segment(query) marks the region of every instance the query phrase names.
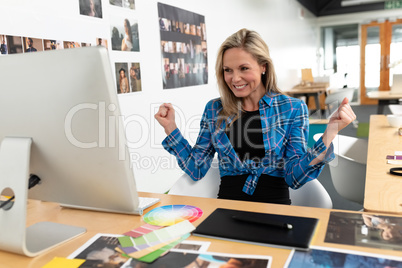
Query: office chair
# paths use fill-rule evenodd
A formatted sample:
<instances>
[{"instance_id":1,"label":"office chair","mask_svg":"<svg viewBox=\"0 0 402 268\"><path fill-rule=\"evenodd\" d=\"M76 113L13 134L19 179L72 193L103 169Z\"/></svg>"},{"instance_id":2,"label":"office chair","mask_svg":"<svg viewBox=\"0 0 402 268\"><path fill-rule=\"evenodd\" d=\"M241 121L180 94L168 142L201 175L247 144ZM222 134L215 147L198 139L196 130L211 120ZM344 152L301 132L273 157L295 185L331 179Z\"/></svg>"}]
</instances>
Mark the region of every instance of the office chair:
<instances>
[{"instance_id":1,"label":"office chair","mask_svg":"<svg viewBox=\"0 0 402 268\"><path fill-rule=\"evenodd\" d=\"M183 174L169 190L168 194L212 198L217 198L220 182L220 176L218 164L218 160L215 158L212 163L211 167L203 179L194 182L187 174ZM296 190L290 189L290 198L293 204L291 205L324 208L332 208L332 201L328 193L318 180L313 180Z\"/></svg>"},{"instance_id":2,"label":"office chair","mask_svg":"<svg viewBox=\"0 0 402 268\"><path fill-rule=\"evenodd\" d=\"M329 163L329 169L332 181L336 191L341 196L346 199L363 205L364 199L367 154L368 146L368 140L341 135L337 135L333 142L334 148L334 152L336 157L333 161ZM317 140L321 137L322 133L314 135L314 140Z\"/></svg>"}]
</instances>

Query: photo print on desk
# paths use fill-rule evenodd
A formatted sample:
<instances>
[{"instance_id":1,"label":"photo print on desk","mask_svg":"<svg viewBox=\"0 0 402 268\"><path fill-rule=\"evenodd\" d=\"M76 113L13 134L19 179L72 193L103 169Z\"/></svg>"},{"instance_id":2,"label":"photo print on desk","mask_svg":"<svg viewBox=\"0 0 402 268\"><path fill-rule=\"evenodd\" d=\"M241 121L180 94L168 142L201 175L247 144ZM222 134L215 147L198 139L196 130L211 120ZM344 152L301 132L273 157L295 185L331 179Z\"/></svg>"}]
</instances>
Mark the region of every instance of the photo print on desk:
<instances>
[{"instance_id":1,"label":"photo print on desk","mask_svg":"<svg viewBox=\"0 0 402 268\"><path fill-rule=\"evenodd\" d=\"M402 217L385 216L381 216L365 213L332 212L331 211L325 239L325 242L374 248L379 248L391 250L402 250Z\"/></svg>"},{"instance_id":2,"label":"photo print on desk","mask_svg":"<svg viewBox=\"0 0 402 268\"><path fill-rule=\"evenodd\" d=\"M120 245L118 238L120 235L102 234L96 234L82 246L74 252L67 258L72 259L81 259L86 261L78 267L82 268L103 267L113 267L117 268L122 267L130 261L130 257L125 256L114 249Z\"/></svg>"},{"instance_id":3,"label":"photo print on desk","mask_svg":"<svg viewBox=\"0 0 402 268\"><path fill-rule=\"evenodd\" d=\"M116 88L118 94L122 94L142 91L140 63L115 63Z\"/></svg>"},{"instance_id":4,"label":"photo print on desk","mask_svg":"<svg viewBox=\"0 0 402 268\"><path fill-rule=\"evenodd\" d=\"M357 252L347 251L343 252L338 249L324 248L316 247L318 248L312 248L308 251L302 251L294 250L289 256L285 268L320 268L324 267L328 268L353 267L368 267L375 268L379 267L386 268L384 267L393 268L401 268L402 264L401 260L392 259L392 256L378 255L361 252Z\"/></svg>"},{"instance_id":5,"label":"photo print on desk","mask_svg":"<svg viewBox=\"0 0 402 268\"><path fill-rule=\"evenodd\" d=\"M177 252L171 251L149 264L142 263L134 259L126 267L136 268L137 267L146 268L183 267L201 267L205 268L226 267L236 267L259 268L267 268L271 267L272 260L271 256L250 255L228 254L209 252L200 253L188 252Z\"/></svg>"},{"instance_id":6,"label":"photo print on desk","mask_svg":"<svg viewBox=\"0 0 402 268\"><path fill-rule=\"evenodd\" d=\"M207 45L206 38L206 32L205 17L201 15L178 8L164 4L158 2L158 10L160 33L161 41L160 41L162 65L162 72L163 88L166 89L208 84L208 79Z\"/></svg>"},{"instance_id":7,"label":"photo print on desk","mask_svg":"<svg viewBox=\"0 0 402 268\"><path fill-rule=\"evenodd\" d=\"M112 51L125 51L136 52L140 51L139 41L139 37L138 20L133 17L134 16L127 17L120 15L111 16L111 25L110 27L111 31L111 35Z\"/></svg>"}]
</instances>

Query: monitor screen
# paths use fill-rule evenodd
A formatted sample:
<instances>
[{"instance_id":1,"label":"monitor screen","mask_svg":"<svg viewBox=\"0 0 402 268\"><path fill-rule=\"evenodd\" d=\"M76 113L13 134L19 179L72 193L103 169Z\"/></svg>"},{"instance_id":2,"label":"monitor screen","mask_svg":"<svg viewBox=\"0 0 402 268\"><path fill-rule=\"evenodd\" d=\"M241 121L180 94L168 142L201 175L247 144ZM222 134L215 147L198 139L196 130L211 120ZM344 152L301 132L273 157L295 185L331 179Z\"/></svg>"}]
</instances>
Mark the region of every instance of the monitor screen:
<instances>
[{"instance_id":1,"label":"monitor screen","mask_svg":"<svg viewBox=\"0 0 402 268\"><path fill-rule=\"evenodd\" d=\"M122 213L135 213L138 206L138 196L133 172L130 166L130 161L126 147L125 133L117 99L115 85L107 50L100 46L10 55L0 58L0 123L0 142L6 137L27 137L32 139L28 173L37 175L42 182L27 192L29 198L60 203L72 207ZM10 178L0 178L0 191L11 187Z\"/></svg>"}]
</instances>

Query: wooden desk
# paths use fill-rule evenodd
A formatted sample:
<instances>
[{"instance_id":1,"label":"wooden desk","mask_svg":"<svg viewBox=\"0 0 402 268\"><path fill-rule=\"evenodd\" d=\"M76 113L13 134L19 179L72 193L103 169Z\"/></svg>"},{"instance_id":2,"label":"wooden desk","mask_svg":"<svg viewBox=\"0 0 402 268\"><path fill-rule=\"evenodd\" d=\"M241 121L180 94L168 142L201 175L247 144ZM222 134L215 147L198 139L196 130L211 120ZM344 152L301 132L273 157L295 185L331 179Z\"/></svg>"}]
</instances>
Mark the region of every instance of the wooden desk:
<instances>
[{"instance_id":1,"label":"wooden desk","mask_svg":"<svg viewBox=\"0 0 402 268\"><path fill-rule=\"evenodd\" d=\"M319 83L315 85L314 84L309 86L298 86L294 87L290 90L283 91L287 94L296 98L301 97L306 97L306 103L308 106L309 102L309 97L314 97L315 103L315 110L318 114L319 117L321 117L321 109L325 109L325 93L328 86L326 83ZM322 97L324 97L323 101Z\"/></svg>"},{"instance_id":2,"label":"wooden desk","mask_svg":"<svg viewBox=\"0 0 402 268\"><path fill-rule=\"evenodd\" d=\"M379 114L383 114L385 105L395 104L399 104L399 99L402 99L402 93L398 94L391 94L390 91L372 91L374 92L369 92L367 93L367 97L371 99L378 100L378 106L377 113Z\"/></svg>"},{"instance_id":3,"label":"wooden desk","mask_svg":"<svg viewBox=\"0 0 402 268\"><path fill-rule=\"evenodd\" d=\"M0 252L0 268L21 268L19 267L32 268L41 267L50 261L55 257L66 257L80 247L93 236L98 233L120 234L144 224L140 216L107 213L60 208L57 204L29 200L28 207L28 211L27 224L30 225L40 221L51 221L87 227L87 233L59 246L54 249L34 258L26 257L6 252ZM317 208L292 206L224 200L159 194L141 193L141 196L161 197L161 202L153 206L151 209L158 206L176 204L186 204L200 207L204 211L203 217L192 224L197 225L203 220L217 207L237 209L248 211L265 212L277 214L295 215L309 217L314 217L320 219L315 236L312 243L319 246L327 246L402 257L402 251L393 251L375 248L367 248L324 243L330 210ZM235 242L191 236L189 239L201 241L212 241L208 251L215 252L238 254L268 255L273 257L273 261L272 268L283 267L288 257L291 250L287 249L273 248Z\"/></svg>"},{"instance_id":4,"label":"wooden desk","mask_svg":"<svg viewBox=\"0 0 402 268\"><path fill-rule=\"evenodd\" d=\"M364 209L371 212L381 212L402 214L402 177L389 174L389 169L396 166L394 165L387 164L386 155L393 155L395 151L402 151L402 136L398 136L398 129L393 127L389 126L385 115L371 115L370 120L366 177L365 188Z\"/></svg>"}]
</instances>

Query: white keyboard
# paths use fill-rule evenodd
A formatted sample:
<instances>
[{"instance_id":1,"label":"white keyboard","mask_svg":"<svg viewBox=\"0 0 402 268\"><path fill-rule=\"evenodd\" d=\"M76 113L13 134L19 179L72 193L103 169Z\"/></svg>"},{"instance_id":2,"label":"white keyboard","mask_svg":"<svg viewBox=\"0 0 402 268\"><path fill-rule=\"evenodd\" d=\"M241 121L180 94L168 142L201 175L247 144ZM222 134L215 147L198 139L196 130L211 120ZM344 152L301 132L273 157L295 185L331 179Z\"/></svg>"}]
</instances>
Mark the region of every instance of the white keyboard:
<instances>
[{"instance_id":1,"label":"white keyboard","mask_svg":"<svg viewBox=\"0 0 402 268\"><path fill-rule=\"evenodd\" d=\"M136 212L140 215L142 215L143 211L144 210L149 207L159 202L160 202L160 198L143 197L139 197L139 204L138 208Z\"/></svg>"}]
</instances>

